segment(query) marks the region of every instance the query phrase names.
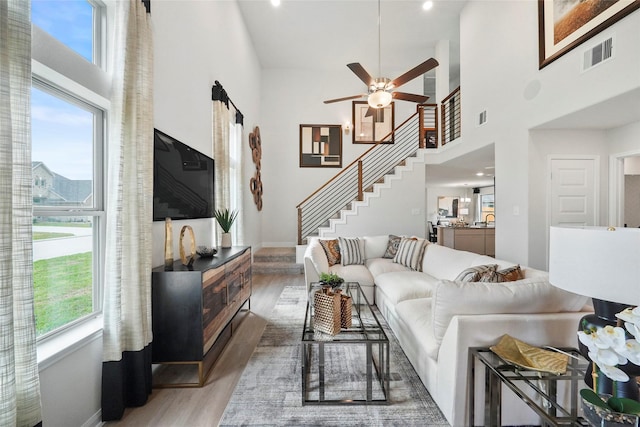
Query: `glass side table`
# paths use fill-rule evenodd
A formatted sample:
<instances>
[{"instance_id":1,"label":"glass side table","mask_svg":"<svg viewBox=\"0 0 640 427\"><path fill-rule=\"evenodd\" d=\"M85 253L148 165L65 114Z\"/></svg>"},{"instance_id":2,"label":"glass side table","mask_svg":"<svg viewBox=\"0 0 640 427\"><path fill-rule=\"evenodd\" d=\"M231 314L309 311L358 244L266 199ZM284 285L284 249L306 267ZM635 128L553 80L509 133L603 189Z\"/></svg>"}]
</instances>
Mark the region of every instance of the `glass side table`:
<instances>
[{"instance_id":1,"label":"glass side table","mask_svg":"<svg viewBox=\"0 0 640 427\"><path fill-rule=\"evenodd\" d=\"M469 349L468 373L469 377L469 414L468 424L473 427L475 415L475 366L478 361L484 369L485 387L484 420L486 426L501 426L502 386L508 387L516 396L530 407L541 418L543 426L589 426L588 422L581 416L579 390L585 387L584 375L589 363L575 348L560 348L560 350L576 357L569 357L566 373L559 375L522 368L506 362L487 347L475 347ZM559 390L568 390L568 395L568 399L561 399L566 393L559 394Z\"/></svg>"}]
</instances>

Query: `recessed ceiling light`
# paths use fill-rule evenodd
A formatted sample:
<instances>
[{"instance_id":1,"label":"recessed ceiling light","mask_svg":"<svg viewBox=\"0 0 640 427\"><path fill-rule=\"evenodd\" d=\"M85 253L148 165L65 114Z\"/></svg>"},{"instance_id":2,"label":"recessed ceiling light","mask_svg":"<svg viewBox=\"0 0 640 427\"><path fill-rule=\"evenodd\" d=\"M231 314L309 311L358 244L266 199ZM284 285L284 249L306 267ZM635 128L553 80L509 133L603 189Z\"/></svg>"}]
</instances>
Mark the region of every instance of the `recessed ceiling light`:
<instances>
[{"instance_id":1,"label":"recessed ceiling light","mask_svg":"<svg viewBox=\"0 0 640 427\"><path fill-rule=\"evenodd\" d=\"M476 176L484 176L484 173L483 172L480 172L476 173Z\"/></svg>"},{"instance_id":2,"label":"recessed ceiling light","mask_svg":"<svg viewBox=\"0 0 640 427\"><path fill-rule=\"evenodd\" d=\"M422 7L424 10L428 10L432 9L433 5L433 1L429 0L424 2Z\"/></svg>"},{"instance_id":3,"label":"recessed ceiling light","mask_svg":"<svg viewBox=\"0 0 640 427\"><path fill-rule=\"evenodd\" d=\"M279 0L271 0L271 4L276 7L280 5L281 1Z\"/></svg>"}]
</instances>

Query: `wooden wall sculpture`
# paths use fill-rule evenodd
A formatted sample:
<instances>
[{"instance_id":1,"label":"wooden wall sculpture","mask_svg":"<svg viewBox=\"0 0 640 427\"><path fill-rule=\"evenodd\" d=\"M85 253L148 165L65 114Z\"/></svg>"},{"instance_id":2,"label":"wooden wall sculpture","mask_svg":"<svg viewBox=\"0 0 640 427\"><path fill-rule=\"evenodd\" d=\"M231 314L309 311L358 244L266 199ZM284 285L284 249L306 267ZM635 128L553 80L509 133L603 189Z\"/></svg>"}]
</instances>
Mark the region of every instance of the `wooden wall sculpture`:
<instances>
[{"instance_id":1,"label":"wooden wall sculpture","mask_svg":"<svg viewBox=\"0 0 640 427\"><path fill-rule=\"evenodd\" d=\"M258 211L262 211L262 202L263 186L261 178L261 155L262 153L260 131L258 126L256 126L253 132L249 134L249 145L252 151L252 159L257 168L254 175L250 181L250 191L252 192Z\"/></svg>"}]
</instances>

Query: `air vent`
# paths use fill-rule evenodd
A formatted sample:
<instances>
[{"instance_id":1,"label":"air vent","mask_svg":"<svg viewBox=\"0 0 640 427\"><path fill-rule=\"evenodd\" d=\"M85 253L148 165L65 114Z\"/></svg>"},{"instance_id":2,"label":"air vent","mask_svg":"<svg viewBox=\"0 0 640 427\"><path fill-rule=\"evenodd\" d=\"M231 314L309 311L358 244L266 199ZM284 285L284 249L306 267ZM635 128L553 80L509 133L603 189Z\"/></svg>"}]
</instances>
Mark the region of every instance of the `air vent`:
<instances>
[{"instance_id":1,"label":"air vent","mask_svg":"<svg viewBox=\"0 0 640 427\"><path fill-rule=\"evenodd\" d=\"M478 126L483 125L487 120L487 114L486 109L479 114Z\"/></svg>"},{"instance_id":2,"label":"air vent","mask_svg":"<svg viewBox=\"0 0 640 427\"><path fill-rule=\"evenodd\" d=\"M584 52L583 71L586 71L612 58L613 56L613 37L610 37L602 42L590 48Z\"/></svg>"}]
</instances>

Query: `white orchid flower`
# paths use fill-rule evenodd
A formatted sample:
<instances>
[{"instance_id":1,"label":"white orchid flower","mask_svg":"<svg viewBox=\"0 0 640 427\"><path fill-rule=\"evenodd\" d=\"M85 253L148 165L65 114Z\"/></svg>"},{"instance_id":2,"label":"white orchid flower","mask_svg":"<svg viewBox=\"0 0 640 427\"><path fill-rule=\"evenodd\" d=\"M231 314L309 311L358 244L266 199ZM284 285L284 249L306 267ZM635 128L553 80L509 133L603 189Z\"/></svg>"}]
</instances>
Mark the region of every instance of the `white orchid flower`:
<instances>
[{"instance_id":1,"label":"white orchid flower","mask_svg":"<svg viewBox=\"0 0 640 427\"><path fill-rule=\"evenodd\" d=\"M609 378L614 381L626 382L629 381L628 375L618 368L614 366L598 365L601 372Z\"/></svg>"},{"instance_id":2,"label":"white orchid flower","mask_svg":"<svg viewBox=\"0 0 640 427\"><path fill-rule=\"evenodd\" d=\"M630 362L636 365L640 365L640 344L637 340L633 339L628 339L630 340L626 340L624 347L618 350L619 354L624 357Z\"/></svg>"},{"instance_id":3,"label":"white orchid flower","mask_svg":"<svg viewBox=\"0 0 640 427\"><path fill-rule=\"evenodd\" d=\"M636 340L640 341L640 325L629 322L625 322L625 326L629 333L634 336Z\"/></svg>"},{"instance_id":4,"label":"white orchid flower","mask_svg":"<svg viewBox=\"0 0 640 427\"><path fill-rule=\"evenodd\" d=\"M595 331L591 331L589 334L582 331L578 331L579 340L591 350L596 349L618 348L624 346L625 340L625 330L619 327L606 326L603 328L598 327Z\"/></svg>"},{"instance_id":5,"label":"white orchid flower","mask_svg":"<svg viewBox=\"0 0 640 427\"><path fill-rule=\"evenodd\" d=\"M628 308L619 313L616 314L616 317L626 322L634 323L638 327L640 327L640 306L633 308Z\"/></svg>"}]
</instances>

